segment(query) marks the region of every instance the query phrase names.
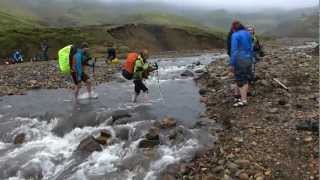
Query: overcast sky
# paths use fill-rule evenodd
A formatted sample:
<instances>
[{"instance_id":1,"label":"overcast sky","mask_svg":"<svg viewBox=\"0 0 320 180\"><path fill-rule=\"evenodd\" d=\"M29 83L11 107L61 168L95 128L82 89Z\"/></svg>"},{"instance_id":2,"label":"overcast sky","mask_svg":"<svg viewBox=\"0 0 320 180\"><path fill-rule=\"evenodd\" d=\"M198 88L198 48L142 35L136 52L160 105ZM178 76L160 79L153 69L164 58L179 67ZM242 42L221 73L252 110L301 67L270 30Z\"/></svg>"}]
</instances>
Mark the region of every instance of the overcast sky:
<instances>
[{"instance_id":1,"label":"overcast sky","mask_svg":"<svg viewBox=\"0 0 320 180\"><path fill-rule=\"evenodd\" d=\"M318 0L102 0L100 1L115 2L122 2L120 1L127 2L164 2L175 5L180 6L198 6L208 8L224 8L228 9L241 8L246 8L244 9L253 8L272 8L274 7L288 9L304 7L317 6L319 2Z\"/></svg>"}]
</instances>

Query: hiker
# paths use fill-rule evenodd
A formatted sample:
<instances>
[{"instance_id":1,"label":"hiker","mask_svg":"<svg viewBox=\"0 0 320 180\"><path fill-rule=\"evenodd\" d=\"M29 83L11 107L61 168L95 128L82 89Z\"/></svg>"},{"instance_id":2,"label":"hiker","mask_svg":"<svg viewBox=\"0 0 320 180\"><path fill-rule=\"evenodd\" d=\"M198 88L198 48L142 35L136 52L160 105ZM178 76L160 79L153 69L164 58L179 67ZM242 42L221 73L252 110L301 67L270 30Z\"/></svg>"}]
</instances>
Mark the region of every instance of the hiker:
<instances>
[{"instance_id":1,"label":"hiker","mask_svg":"<svg viewBox=\"0 0 320 180\"><path fill-rule=\"evenodd\" d=\"M49 46L48 45L48 41L46 40L40 43L41 56L41 59L47 61L49 60L48 53Z\"/></svg>"},{"instance_id":2,"label":"hiker","mask_svg":"<svg viewBox=\"0 0 320 180\"><path fill-rule=\"evenodd\" d=\"M70 54L70 65L71 75L73 80L75 84L75 97L76 101L78 99L79 91L81 87L81 82L84 82L86 85L89 96L89 97L93 97L92 94L91 87L91 83L89 80L89 76L85 73L84 68L85 70L84 66L86 65L86 61L87 59L85 55L88 53L89 48L87 43L82 43L80 47L81 48L74 47L76 46L71 47Z\"/></svg>"},{"instance_id":3,"label":"hiker","mask_svg":"<svg viewBox=\"0 0 320 180\"><path fill-rule=\"evenodd\" d=\"M13 53L12 58L12 64L18 63L22 63L23 61L23 56L20 49L15 49L17 50Z\"/></svg>"},{"instance_id":4,"label":"hiker","mask_svg":"<svg viewBox=\"0 0 320 180\"><path fill-rule=\"evenodd\" d=\"M235 27L237 23L238 25L239 21L233 21L231 25L231 27L227 37L227 53L230 58L231 56L231 40L232 34L236 31Z\"/></svg>"},{"instance_id":5,"label":"hiker","mask_svg":"<svg viewBox=\"0 0 320 180\"><path fill-rule=\"evenodd\" d=\"M110 42L109 47L107 50L107 55L108 53L106 61L107 62L114 64L119 64L119 60L117 58L116 54L116 50L113 43L111 43Z\"/></svg>"},{"instance_id":6,"label":"hiker","mask_svg":"<svg viewBox=\"0 0 320 180\"><path fill-rule=\"evenodd\" d=\"M233 107L239 107L247 105L247 95L249 87L249 84L252 80L253 75L252 74L252 39L251 35L239 21L234 24L235 30L232 35L231 42L231 56L229 64L229 71L231 76L234 76L237 84L237 88L235 90L235 96L237 99ZM240 92L240 99L237 98L239 95Z\"/></svg>"},{"instance_id":7,"label":"hiker","mask_svg":"<svg viewBox=\"0 0 320 180\"><path fill-rule=\"evenodd\" d=\"M253 63L256 63L260 61L260 57L264 57L264 53L261 45L259 40L256 35L255 31L255 27L253 25L249 25L248 27L247 25L247 30L251 33L252 37L252 39L253 45L252 43L253 49Z\"/></svg>"}]
</instances>

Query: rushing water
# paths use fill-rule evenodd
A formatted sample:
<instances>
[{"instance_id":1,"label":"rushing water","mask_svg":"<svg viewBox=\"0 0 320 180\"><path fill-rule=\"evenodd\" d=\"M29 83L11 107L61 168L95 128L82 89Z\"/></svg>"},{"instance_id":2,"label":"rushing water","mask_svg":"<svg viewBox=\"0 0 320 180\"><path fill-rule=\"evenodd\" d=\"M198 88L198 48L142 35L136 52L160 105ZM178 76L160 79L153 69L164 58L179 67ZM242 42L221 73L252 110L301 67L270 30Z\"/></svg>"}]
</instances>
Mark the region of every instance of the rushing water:
<instances>
[{"instance_id":1,"label":"rushing water","mask_svg":"<svg viewBox=\"0 0 320 180\"><path fill-rule=\"evenodd\" d=\"M0 103L0 179L23 179L27 176L42 179L68 179L72 180L101 179L158 179L161 172L167 165L192 158L195 152L201 149L212 145L215 139L203 128L198 128L195 124L200 121L199 114L205 109L199 101L198 88L192 78L183 78L179 75L186 69L200 69L221 55L217 54L204 54L198 56L178 58L170 58L152 59L160 65L159 76L152 76L146 83L150 90L149 96L141 95L137 104L130 103L133 92L133 84L129 81L121 82L117 79L113 82L96 86L95 90L99 95L99 99L82 99L78 105L72 101L73 93L69 90L64 89L52 90L41 90L31 91L23 96L17 96L3 97ZM182 132L183 136L175 141L168 140L168 130L161 130L160 134L161 144L150 150L140 149L137 146L154 122L161 120L165 116L174 117L177 121L177 128ZM75 151L81 140L90 135L97 136L102 129L111 131L114 143L108 146L104 146L102 152L95 152L87 156L77 154ZM25 133L27 142L21 145L12 144L14 137L20 133ZM111 126L112 117L128 113L133 117L119 119ZM202 65L194 67L189 65L199 61ZM128 138L120 138L120 133L127 133Z\"/></svg>"}]
</instances>

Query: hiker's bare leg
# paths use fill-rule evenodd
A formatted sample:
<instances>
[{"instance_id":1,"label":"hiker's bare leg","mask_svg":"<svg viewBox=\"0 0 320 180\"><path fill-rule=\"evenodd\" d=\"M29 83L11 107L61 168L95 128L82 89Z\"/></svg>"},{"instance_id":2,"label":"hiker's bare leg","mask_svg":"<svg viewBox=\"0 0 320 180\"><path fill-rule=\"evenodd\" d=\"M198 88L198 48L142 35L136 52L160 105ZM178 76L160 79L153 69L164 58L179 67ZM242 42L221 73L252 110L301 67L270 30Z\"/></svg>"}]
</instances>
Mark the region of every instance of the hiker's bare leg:
<instances>
[{"instance_id":1,"label":"hiker's bare leg","mask_svg":"<svg viewBox=\"0 0 320 180\"><path fill-rule=\"evenodd\" d=\"M240 88L241 101L243 102L247 102L247 94L249 86L248 83L246 84L241 87Z\"/></svg>"},{"instance_id":2,"label":"hiker's bare leg","mask_svg":"<svg viewBox=\"0 0 320 180\"><path fill-rule=\"evenodd\" d=\"M80 83L76 85L75 88L75 99L77 100L78 99L79 91L81 87L81 84Z\"/></svg>"},{"instance_id":3,"label":"hiker's bare leg","mask_svg":"<svg viewBox=\"0 0 320 180\"><path fill-rule=\"evenodd\" d=\"M90 95L91 95L91 91L92 93L91 88L91 83L88 79L86 82L86 84L87 90L89 94Z\"/></svg>"}]
</instances>

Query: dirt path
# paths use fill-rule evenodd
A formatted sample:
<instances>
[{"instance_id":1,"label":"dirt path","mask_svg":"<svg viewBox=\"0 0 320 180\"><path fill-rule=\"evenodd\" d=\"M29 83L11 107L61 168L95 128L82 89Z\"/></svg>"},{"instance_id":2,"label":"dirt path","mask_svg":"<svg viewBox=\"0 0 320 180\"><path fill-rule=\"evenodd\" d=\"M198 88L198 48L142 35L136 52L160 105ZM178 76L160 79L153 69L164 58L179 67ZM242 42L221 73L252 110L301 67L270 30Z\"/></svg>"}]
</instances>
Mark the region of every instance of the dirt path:
<instances>
[{"instance_id":1,"label":"dirt path","mask_svg":"<svg viewBox=\"0 0 320 180\"><path fill-rule=\"evenodd\" d=\"M313 121L318 123L319 111L319 57L308 55L313 49L290 49L290 47L277 43L266 46L267 56L257 66L257 75L259 79L256 83L257 96L249 98L249 105L242 108L233 108L232 82L227 75L227 59L222 59L209 65L209 73L201 78L200 83L207 93L202 100L206 103L206 114L210 119L223 124L224 130L219 133L219 141L215 149L210 150L198 156L191 162L180 166L180 172L174 176L180 179L203 179L207 180L220 179L253 179L257 180L270 179L285 179L289 180L318 179L319 175L318 169L319 165L318 153L319 151L318 132L302 131L296 130L296 125L307 120ZM288 87L288 91L278 85L272 78L277 78Z\"/></svg>"}]
</instances>

